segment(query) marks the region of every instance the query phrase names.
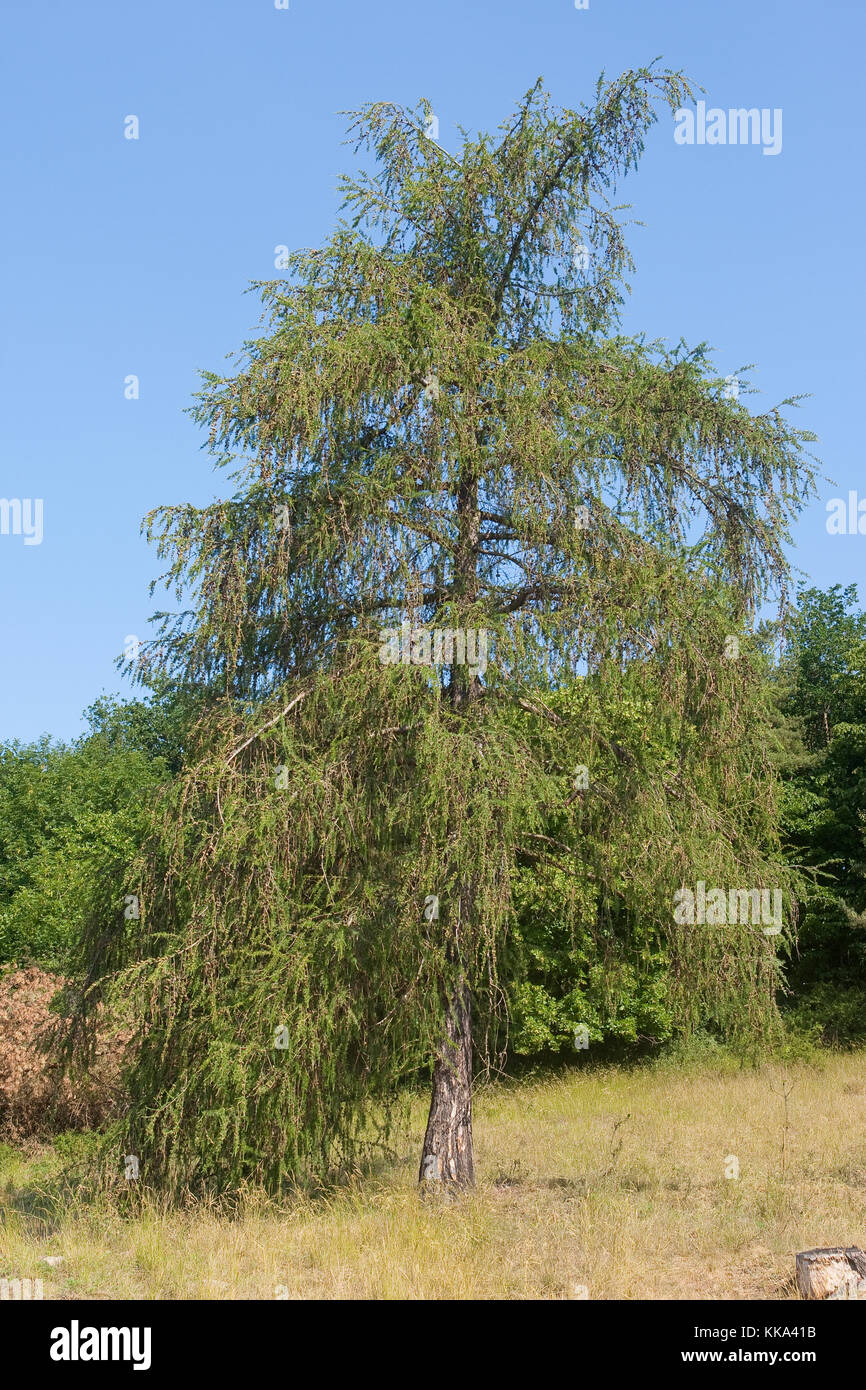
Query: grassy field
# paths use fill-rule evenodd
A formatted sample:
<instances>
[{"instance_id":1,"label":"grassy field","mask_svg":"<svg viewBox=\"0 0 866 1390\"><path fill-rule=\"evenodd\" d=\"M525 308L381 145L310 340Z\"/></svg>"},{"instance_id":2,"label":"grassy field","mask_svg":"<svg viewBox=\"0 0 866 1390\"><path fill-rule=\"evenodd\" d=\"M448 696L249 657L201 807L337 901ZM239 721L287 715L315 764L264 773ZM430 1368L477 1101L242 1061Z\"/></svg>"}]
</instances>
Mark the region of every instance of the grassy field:
<instances>
[{"instance_id":1,"label":"grassy field","mask_svg":"<svg viewBox=\"0 0 866 1390\"><path fill-rule=\"evenodd\" d=\"M90 1205L55 1194L61 1158L54 1148L0 1149L0 1276L42 1278L45 1298L222 1299L240 1298L787 1299L797 1296L792 1281L795 1251L816 1246L866 1243L866 1054L861 1053L745 1070L726 1059L705 1064L655 1063L627 1069L576 1069L540 1080L499 1084L482 1090L476 1102L477 1191L456 1203L418 1200L415 1182L424 1115L421 1103L401 1160L327 1198L297 1200L278 1206L252 1197L233 1220L200 1206L179 1212L147 1207L130 1219L105 1202ZM64 1257L56 1268L41 1262L50 1254Z\"/></svg>"}]
</instances>

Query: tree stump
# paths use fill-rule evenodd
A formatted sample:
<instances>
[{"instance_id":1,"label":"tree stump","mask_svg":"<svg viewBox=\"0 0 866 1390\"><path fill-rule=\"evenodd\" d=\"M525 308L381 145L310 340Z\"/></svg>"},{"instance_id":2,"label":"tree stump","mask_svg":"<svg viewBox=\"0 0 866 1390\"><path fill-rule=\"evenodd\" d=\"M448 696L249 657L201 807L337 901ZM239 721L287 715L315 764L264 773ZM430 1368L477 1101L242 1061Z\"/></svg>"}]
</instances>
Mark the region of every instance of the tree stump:
<instances>
[{"instance_id":1,"label":"tree stump","mask_svg":"<svg viewBox=\"0 0 866 1390\"><path fill-rule=\"evenodd\" d=\"M805 1300L815 1300L866 1299L866 1254L858 1247L837 1247L810 1250L798 1253L796 1257L796 1278L801 1297Z\"/></svg>"}]
</instances>

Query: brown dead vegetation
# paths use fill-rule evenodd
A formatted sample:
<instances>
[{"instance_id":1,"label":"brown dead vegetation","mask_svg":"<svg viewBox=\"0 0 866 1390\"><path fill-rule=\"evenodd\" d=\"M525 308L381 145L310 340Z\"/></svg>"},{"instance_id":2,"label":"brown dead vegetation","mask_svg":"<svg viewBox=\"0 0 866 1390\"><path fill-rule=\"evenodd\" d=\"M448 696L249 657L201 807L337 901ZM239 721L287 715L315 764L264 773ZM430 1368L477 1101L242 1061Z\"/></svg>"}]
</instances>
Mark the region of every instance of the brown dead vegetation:
<instances>
[{"instance_id":1,"label":"brown dead vegetation","mask_svg":"<svg viewBox=\"0 0 866 1390\"><path fill-rule=\"evenodd\" d=\"M13 1142L32 1137L45 1137L64 1130L93 1128L118 1111L122 1103L120 1076L123 1052L130 1033L97 1030L95 1058L87 1077L64 1077L53 1045L63 1024L62 1014L49 1006L65 985L65 980L33 966L0 976L0 1140Z\"/></svg>"}]
</instances>

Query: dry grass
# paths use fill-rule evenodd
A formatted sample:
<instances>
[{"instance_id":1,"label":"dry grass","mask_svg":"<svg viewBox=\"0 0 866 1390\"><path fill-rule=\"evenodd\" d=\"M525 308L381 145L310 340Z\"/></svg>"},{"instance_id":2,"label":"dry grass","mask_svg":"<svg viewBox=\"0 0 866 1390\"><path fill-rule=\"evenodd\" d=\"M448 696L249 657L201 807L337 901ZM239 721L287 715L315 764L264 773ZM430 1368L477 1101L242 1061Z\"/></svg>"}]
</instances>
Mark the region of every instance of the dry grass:
<instances>
[{"instance_id":1,"label":"dry grass","mask_svg":"<svg viewBox=\"0 0 866 1390\"><path fill-rule=\"evenodd\" d=\"M793 1255L799 1248L866 1243L866 1056L862 1053L744 1071L728 1063L574 1071L543 1080L496 1086L480 1093L475 1111L479 1189L458 1203L420 1202L414 1187L423 1111L398 1163L324 1200L301 1199L278 1207L252 1199L234 1221L201 1207L178 1213L151 1208L126 1219L108 1204L51 1203L49 1180L59 1161L50 1150L3 1151L0 1167L0 1276L43 1278L46 1298L200 1299L205 1298L574 1298L584 1285L591 1299L793 1298ZM782 1172L783 1088L791 1087L785 1165ZM729 1154L739 1160L739 1178L724 1177ZM40 1259L62 1254L63 1266L50 1269Z\"/></svg>"}]
</instances>

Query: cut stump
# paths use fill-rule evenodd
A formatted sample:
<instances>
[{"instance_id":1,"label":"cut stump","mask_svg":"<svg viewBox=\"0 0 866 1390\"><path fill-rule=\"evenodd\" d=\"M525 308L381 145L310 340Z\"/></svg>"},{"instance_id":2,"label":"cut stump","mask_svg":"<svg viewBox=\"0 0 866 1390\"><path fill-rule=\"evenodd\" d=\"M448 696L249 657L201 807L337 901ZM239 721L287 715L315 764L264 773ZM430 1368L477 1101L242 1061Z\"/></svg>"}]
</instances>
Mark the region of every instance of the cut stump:
<instances>
[{"instance_id":1,"label":"cut stump","mask_svg":"<svg viewBox=\"0 0 866 1390\"><path fill-rule=\"evenodd\" d=\"M866 1299L866 1253L857 1246L815 1249L798 1253L796 1257L796 1280L801 1297L805 1300L831 1300Z\"/></svg>"}]
</instances>

